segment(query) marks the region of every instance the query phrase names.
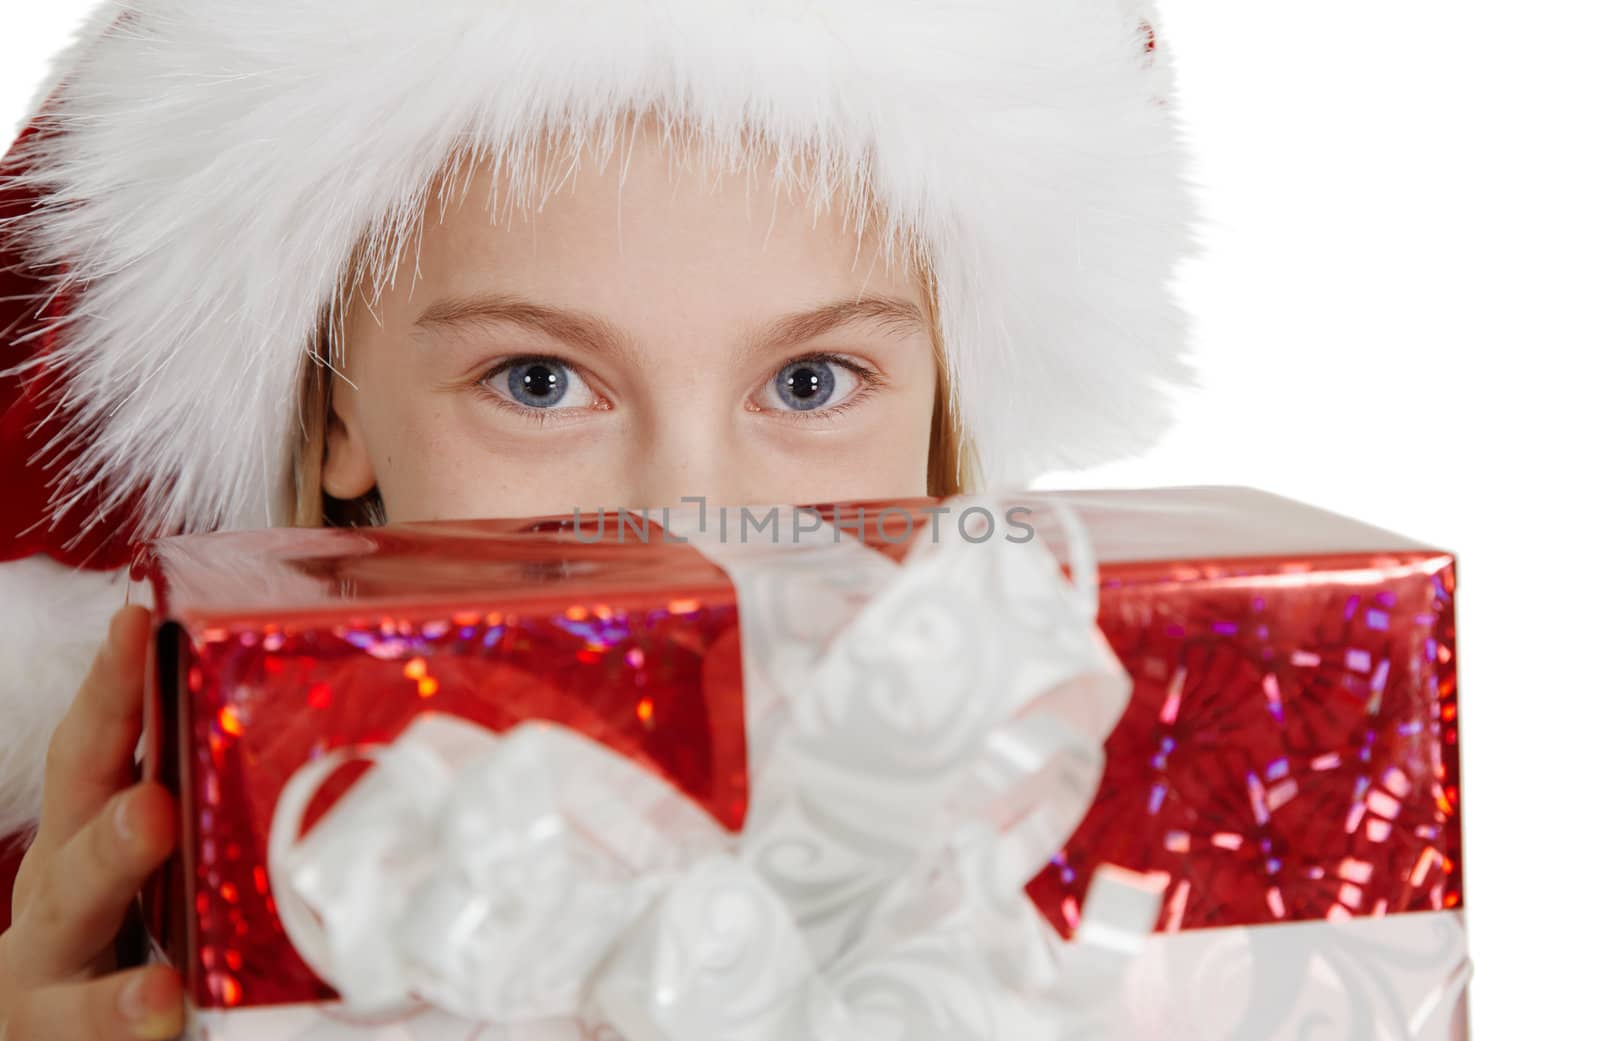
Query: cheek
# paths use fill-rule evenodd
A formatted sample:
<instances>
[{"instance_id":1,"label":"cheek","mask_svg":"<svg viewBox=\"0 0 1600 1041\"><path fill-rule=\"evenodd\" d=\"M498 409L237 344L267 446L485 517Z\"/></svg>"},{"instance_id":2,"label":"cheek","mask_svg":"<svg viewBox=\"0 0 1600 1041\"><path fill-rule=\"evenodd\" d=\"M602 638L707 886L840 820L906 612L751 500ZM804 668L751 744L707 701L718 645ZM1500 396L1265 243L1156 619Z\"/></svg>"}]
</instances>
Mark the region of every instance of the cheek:
<instances>
[{"instance_id":1,"label":"cheek","mask_svg":"<svg viewBox=\"0 0 1600 1041\"><path fill-rule=\"evenodd\" d=\"M358 406L365 441L387 517L394 522L462 516L451 505L472 487L465 475L485 472L481 450L474 450L443 395L431 393L425 381L416 374L403 371L399 365L374 367L358 376Z\"/></svg>"},{"instance_id":2,"label":"cheek","mask_svg":"<svg viewBox=\"0 0 1600 1041\"><path fill-rule=\"evenodd\" d=\"M892 498L920 497L928 493L926 454L907 449L903 450L856 453L843 452L830 455L825 468L801 459L786 474L780 465L770 467L764 477L774 483L743 497L748 502L804 504Z\"/></svg>"},{"instance_id":3,"label":"cheek","mask_svg":"<svg viewBox=\"0 0 1600 1041\"><path fill-rule=\"evenodd\" d=\"M768 422L762 431L748 439L750 451L741 462L746 473L754 475L748 501L794 503L919 496L927 493L928 453L933 410L933 381L924 388L901 388L902 392L880 397L865 410L861 421L821 436L797 435L790 426Z\"/></svg>"},{"instance_id":4,"label":"cheek","mask_svg":"<svg viewBox=\"0 0 1600 1041\"><path fill-rule=\"evenodd\" d=\"M441 394L433 398L422 396L413 411L397 414L385 443L374 453L376 475L388 519L393 522L492 517L524 517L567 514L580 502L612 502L600 490L614 484L615 452L605 450L606 439L587 438L580 434L537 437L500 429L465 395Z\"/></svg>"},{"instance_id":5,"label":"cheek","mask_svg":"<svg viewBox=\"0 0 1600 1041\"><path fill-rule=\"evenodd\" d=\"M508 454L490 449L450 419L447 410L440 410L436 419L422 425L408 423L382 452L377 464L377 476L388 519L395 522L480 517L527 516L560 512L569 507L560 491L565 482L561 462L532 451Z\"/></svg>"}]
</instances>

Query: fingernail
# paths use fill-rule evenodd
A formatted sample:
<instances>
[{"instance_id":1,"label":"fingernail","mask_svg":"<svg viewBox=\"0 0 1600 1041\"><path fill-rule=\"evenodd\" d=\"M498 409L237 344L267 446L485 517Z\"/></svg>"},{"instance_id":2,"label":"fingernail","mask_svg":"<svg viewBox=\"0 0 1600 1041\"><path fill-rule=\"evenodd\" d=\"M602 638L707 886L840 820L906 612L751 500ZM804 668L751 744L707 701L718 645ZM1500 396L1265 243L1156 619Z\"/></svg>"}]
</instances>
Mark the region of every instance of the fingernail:
<instances>
[{"instance_id":1,"label":"fingernail","mask_svg":"<svg viewBox=\"0 0 1600 1041\"><path fill-rule=\"evenodd\" d=\"M134 1035L142 1041L162 1041L175 1037L182 1030L182 1007L169 1002L167 1007L152 1007L148 985L151 977L142 974L129 981L119 993L117 1003L119 1012L127 1023L132 1027Z\"/></svg>"},{"instance_id":2,"label":"fingernail","mask_svg":"<svg viewBox=\"0 0 1600 1041\"><path fill-rule=\"evenodd\" d=\"M113 812L113 826L119 838L126 843L132 842L135 836L131 818L131 806L132 798L127 792L117 797L117 804Z\"/></svg>"}]
</instances>

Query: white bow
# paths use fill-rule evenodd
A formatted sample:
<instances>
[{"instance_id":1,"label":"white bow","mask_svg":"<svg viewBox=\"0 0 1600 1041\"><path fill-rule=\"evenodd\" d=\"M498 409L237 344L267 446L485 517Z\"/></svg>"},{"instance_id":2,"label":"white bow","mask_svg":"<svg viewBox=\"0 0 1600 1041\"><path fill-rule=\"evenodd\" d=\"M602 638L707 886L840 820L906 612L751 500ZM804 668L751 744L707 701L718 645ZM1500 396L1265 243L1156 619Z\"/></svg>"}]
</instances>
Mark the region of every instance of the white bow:
<instances>
[{"instance_id":1,"label":"white bow","mask_svg":"<svg viewBox=\"0 0 1600 1041\"><path fill-rule=\"evenodd\" d=\"M1153 925L1160 891L1137 878L1096 877L1076 943L1062 943L1027 900L1022 886L1057 851L1090 803L1103 767L1103 740L1126 704L1129 682L1095 628L1097 578L1081 528L1064 506L1044 500L1046 530L1028 542L923 537L902 566L827 529L803 547L700 545L732 575L739 593L752 799L744 830L734 836L649 770L562 726L530 722L499 736L461 719L425 714L390 746L342 750L305 765L283 790L273 821L268 861L280 918L297 950L354 1010L384 1010L419 999L469 1020L511 1023L570 1017L608 1026L630 1041L1052 1039L1082 1033L1116 969ZM304 838L299 835L309 802L336 769L358 757L375 764ZM1075 582L1067 581L1046 536L1065 541Z\"/></svg>"}]
</instances>

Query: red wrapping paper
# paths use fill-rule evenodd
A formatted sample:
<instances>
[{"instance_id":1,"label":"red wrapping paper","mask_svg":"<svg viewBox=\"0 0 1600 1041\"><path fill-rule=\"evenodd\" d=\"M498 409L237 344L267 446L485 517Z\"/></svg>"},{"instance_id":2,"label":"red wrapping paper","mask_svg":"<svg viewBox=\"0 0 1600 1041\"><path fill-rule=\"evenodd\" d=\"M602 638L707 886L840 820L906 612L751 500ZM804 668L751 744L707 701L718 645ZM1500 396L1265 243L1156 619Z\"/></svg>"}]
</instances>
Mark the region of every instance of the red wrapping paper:
<instances>
[{"instance_id":1,"label":"red wrapping paper","mask_svg":"<svg viewBox=\"0 0 1600 1041\"><path fill-rule=\"evenodd\" d=\"M201 1009L311 1001L334 996L299 959L277 920L265 869L266 829L284 781L309 758L344 745L392 739L421 711L448 711L500 731L526 718L559 721L633 757L671 781L730 828L742 821L746 794L737 601L725 575L692 547L618 531L614 515L596 544L596 521L460 522L371 529L240 533L162 540L142 560L163 622L151 688L152 772L181 793L184 851L146 893L155 939L187 974L192 999ZM1060 855L1029 884L1028 895L1062 935L1070 938L1089 878L1100 863L1166 874L1165 930L1379 915L1460 906L1461 884L1453 613L1454 561L1451 554L1249 488L1067 493L1088 527L1101 568L1100 627L1135 683L1131 705L1109 740L1107 770L1093 806ZM927 501L832 506L821 513L893 558L907 549L906 524L927 525Z\"/></svg>"}]
</instances>

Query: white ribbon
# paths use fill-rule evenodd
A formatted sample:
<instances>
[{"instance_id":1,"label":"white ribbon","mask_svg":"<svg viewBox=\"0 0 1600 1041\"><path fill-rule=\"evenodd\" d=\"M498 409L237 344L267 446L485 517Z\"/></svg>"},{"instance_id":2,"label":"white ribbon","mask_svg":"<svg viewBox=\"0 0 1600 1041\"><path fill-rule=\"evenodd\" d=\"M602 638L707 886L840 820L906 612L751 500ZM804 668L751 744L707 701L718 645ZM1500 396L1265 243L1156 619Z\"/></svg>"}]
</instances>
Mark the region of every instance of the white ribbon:
<instances>
[{"instance_id":1,"label":"white ribbon","mask_svg":"<svg viewBox=\"0 0 1600 1041\"><path fill-rule=\"evenodd\" d=\"M1103 740L1125 705L1130 684L1095 628L1097 581L1082 526L1060 503L1039 499L1033 520L1041 537L1010 543L1002 530L975 544L948 524L937 544L926 533L900 566L826 527L802 547L696 542L733 576L739 597L752 800L743 832L732 835L649 770L557 724L527 723L500 736L460 719L425 714L391 745L338 751L304 766L285 787L273 820L268 863L280 917L296 949L354 1011L383 1011L420 1000L469 1020L509 1023L568 1017L608 1026L632 1041L1066 1037L1091 1022L1096 1001L1154 923L1160 889L1136 877L1096 876L1077 943L1061 943L1021 890L1068 836L1092 799L1103 765ZM300 836L308 803L336 769L358 758L375 764L306 836ZM979 500L998 519L1009 503Z\"/></svg>"}]
</instances>

